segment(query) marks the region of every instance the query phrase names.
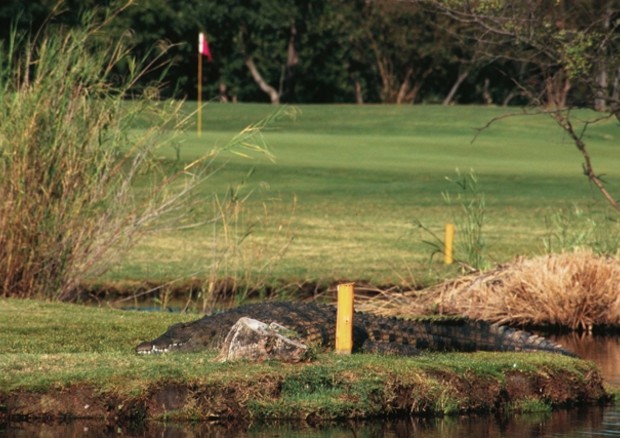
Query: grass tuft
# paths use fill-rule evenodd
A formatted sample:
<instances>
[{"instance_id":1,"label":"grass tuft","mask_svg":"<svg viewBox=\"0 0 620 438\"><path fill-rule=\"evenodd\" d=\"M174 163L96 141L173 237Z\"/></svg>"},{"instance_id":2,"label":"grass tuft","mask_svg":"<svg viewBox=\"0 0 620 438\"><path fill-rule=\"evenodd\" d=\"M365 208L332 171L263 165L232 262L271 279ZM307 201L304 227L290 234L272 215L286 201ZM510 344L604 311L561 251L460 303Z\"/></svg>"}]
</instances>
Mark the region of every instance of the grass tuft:
<instances>
[{"instance_id":1,"label":"grass tuft","mask_svg":"<svg viewBox=\"0 0 620 438\"><path fill-rule=\"evenodd\" d=\"M548 325L561 326L577 330L591 330L594 325L618 325L620 321L620 298L617 291L620 286L620 263L617 259L596 255L589 251L581 251L571 253L553 254L531 258L520 258L491 270L457 278L422 291L413 291L408 293L383 295L364 304L365 310L374 310L384 314L416 314L434 312L445 314L456 314L506 324L541 326Z\"/></svg>"}]
</instances>

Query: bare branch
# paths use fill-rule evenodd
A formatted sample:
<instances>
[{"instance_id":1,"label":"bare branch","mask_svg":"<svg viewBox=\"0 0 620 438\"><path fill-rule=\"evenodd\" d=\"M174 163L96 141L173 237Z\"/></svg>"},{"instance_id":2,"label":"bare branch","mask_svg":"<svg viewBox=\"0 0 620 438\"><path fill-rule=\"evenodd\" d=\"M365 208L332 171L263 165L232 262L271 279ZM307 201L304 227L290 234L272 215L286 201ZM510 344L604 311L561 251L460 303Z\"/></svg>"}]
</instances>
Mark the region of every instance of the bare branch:
<instances>
[{"instance_id":1,"label":"bare branch","mask_svg":"<svg viewBox=\"0 0 620 438\"><path fill-rule=\"evenodd\" d=\"M583 142L582 137L585 132L587 125L584 126L581 135L577 135L570 119L564 112L559 111L551 114L561 128L569 135L582 155L584 159L583 169L585 174L588 178L600 191L611 206L616 210L620 212L620 205L607 190L601 177L595 173L592 164L591 158L585 143Z\"/></svg>"}]
</instances>

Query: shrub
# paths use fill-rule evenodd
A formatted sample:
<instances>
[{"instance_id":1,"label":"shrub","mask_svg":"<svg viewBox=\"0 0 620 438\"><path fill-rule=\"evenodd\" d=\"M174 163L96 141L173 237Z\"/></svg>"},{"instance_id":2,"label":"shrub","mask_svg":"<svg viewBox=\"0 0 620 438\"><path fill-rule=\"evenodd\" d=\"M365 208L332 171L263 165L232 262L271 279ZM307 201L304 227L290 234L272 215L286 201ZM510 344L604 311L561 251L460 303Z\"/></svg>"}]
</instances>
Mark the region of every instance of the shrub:
<instances>
[{"instance_id":1,"label":"shrub","mask_svg":"<svg viewBox=\"0 0 620 438\"><path fill-rule=\"evenodd\" d=\"M32 38L14 35L0 50L0 296L36 296L57 299L71 298L80 280L103 271L158 219L184 213L182 205L194 187L209 175L209 162L222 150L245 146L261 150L261 145L253 141L263 124L248 127L228 144L218 149L209 150L204 156L172 173L165 171L156 158L158 149L177 141L188 118L181 111L182 102L158 100L158 82L139 90L137 81L160 67L165 68L165 48L149 63L135 59L121 37L112 42L106 30L114 15L123 11L115 10L88 14L79 28L66 29L49 25ZM136 179L142 187L136 192Z\"/></svg>"}]
</instances>

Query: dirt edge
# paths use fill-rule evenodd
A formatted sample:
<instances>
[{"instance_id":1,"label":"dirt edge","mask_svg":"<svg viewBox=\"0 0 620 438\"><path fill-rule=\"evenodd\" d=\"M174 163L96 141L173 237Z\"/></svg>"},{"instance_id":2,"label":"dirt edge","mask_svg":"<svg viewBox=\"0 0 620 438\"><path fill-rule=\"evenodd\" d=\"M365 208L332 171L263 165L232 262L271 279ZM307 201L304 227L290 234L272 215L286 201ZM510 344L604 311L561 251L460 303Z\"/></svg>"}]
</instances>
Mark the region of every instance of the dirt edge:
<instances>
[{"instance_id":1,"label":"dirt edge","mask_svg":"<svg viewBox=\"0 0 620 438\"><path fill-rule=\"evenodd\" d=\"M17 390L0 394L0 423L20 421L54 421L76 419L97 419L116 424L129 421L164 420L233 422L238 425L255 421L293 419L311 423L339 419L361 419L377 417L420 416L434 416L496 412L519 412L526 406L542 406L550 409L605 404L611 402L614 396L604 384L601 375L595 369L583 375L559 369L554 371L547 369L542 372L507 371L499 376L450 372L432 373L426 377L436 382L430 386L426 382L404 379L397 375L387 375L371 394L347 394L347 400L334 400L335 407L299 405L284 393L280 379L266 376L254 382L227 382L203 384L188 382L155 382L141 394L123 395L103 392L87 384L77 384L44 392L29 390Z\"/></svg>"}]
</instances>

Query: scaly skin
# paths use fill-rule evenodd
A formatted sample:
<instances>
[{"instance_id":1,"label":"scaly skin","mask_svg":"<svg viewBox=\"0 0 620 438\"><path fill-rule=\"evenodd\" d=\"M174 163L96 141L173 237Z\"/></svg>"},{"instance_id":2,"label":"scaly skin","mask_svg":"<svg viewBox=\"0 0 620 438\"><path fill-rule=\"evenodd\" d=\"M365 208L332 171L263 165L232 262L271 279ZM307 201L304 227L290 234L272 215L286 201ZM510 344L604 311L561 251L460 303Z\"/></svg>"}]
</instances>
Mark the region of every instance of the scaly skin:
<instances>
[{"instance_id":1,"label":"scaly skin","mask_svg":"<svg viewBox=\"0 0 620 438\"><path fill-rule=\"evenodd\" d=\"M437 351L545 351L574 356L571 352L546 339L527 332L489 323L461 318L450 318L444 319L422 318L409 320L366 313L356 312L353 319L353 351L405 355L416 355L421 349ZM195 351L216 349L220 348L228 332L238 319L245 316L267 323L276 322L298 333L300 341L328 352L334 348L336 319L336 307L324 305L284 302L269 302L243 306L207 316L193 322L174 324L161 336L149 342L143 342L136 347L136 353L145 354L178 351Z\"/></svg>"}]
</instances>

